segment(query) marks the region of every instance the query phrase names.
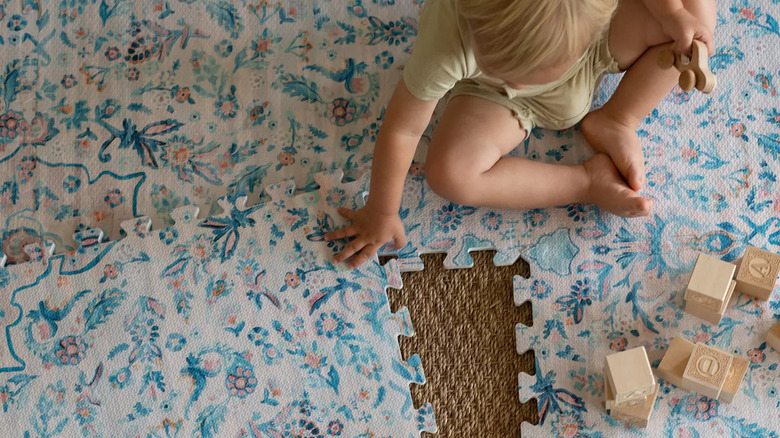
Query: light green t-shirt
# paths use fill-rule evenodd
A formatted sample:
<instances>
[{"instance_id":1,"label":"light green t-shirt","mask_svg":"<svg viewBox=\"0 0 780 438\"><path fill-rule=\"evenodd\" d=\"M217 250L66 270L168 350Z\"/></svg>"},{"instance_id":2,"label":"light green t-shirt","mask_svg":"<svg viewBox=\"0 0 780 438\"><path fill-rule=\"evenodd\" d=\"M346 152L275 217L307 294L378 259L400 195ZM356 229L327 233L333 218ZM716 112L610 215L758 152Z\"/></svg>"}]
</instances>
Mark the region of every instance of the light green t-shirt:
<instances>
[{"instance_id":1,"label":"light green t-shirt","mask_svg":"<svg viewBox=\"0 0 780 438\"><path fill-rule=\"evenodd\" d=\"M511 99L515 97L531 97L540 95L554 88L572 78L582 66L587 53L582 56L561 78L548 84L527 86L520 90L511 88L502 80L489 77L482 73L476 62L466 23L457 12L458 0L426 0L419 21L418 32L411 55L406 64L403 73L403 80L412 95L422 100L439 100L462 79L471 79L480 84L503 92Z\"/></svg>"}]
</instances>

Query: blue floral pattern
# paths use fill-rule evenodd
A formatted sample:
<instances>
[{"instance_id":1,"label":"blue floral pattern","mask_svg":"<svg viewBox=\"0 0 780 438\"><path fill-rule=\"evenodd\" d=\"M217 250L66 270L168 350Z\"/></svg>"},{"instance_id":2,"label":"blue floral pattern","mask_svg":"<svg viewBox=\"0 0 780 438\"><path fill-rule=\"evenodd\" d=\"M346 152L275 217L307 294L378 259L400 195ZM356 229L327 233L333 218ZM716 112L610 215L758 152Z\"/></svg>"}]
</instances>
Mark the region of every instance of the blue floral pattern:
<instances>
[{"instance_id":1,"label":"blue floral pattern","mask_svg":"<svg viewBox=\"0 0 780 438\"><path fill-rule=\"evenodd\" d=\"M35 435L57 435L76 427L84 437L106 429L105 410L93 402L116 390L145 396L121 413L128 435L175 436L200 420L202 435L226 430L221 419L255 396L263 409L246 416L236 436L308 433L346 435L361 421L434 427L431 407L397 409L373 405L381 393L351 399L350 418L326 401L317 394L335 394L331 368L383 386L383 401L409 390L387 374L420 382L417 359L394 363L350 309L333 305L371 280L371 317L386 318L386 308L372 301L392 278L341 274L342 283L322 283L333 278L327 255L345 243L321 243L323 234L340 223L336 213L317 214L338 205L357 205L368 187L363 178L351 190L333 183L318 191L315 173L342 168L350 181L368 164L385 107L413 45L421 1L333 0L30 1L0 2L0 237L9 262L32 261L27 266L0 270L0 288L14 288L44 273L42 264L57 262L62 275L46 274L50 291L74 289L42 308L29 302L9 341L29 355L20 371L17 359L1 365L0 398L5 412L33 411L18 423ZM470 250L494 248L496 264L510 264L520 255L531 263L533 278L515 283L516 300L534 302L534 327L518 327L518 348L536 350L537 374L520 378L521 398L538 398L541 423L530 435L610 436L626 430L601 411L601 370L587 361L592 356L645 344L655 364L671 337L679 334L742 354L753 363L737 403L725 405L664 387L662 395L651 431L656 434L776 436L779 425L754 416L778 408L777 355L763 343L762 334L780 315L777 292L768 304L739 297L719 327L702 324L682 311L680 293L697 251L735 262L747 243L780 252L780 116L776 65L780 7L777 1L718 0L718 29L710 66L721 84L712 96L675 88L643 122L638 132L647 160L647 195L655 200L653 217L633 220L615 219L588 205L516 211L459 206L437 197L425 183L425 161L412 163L400 210L410 243L398 253L400 270L423 269L419 253L447 252L446 267L471 266ZM559 132L536 130L512 154L552 163L575 164L592 153L576 128ZM159 283L162 296L130 295L126 287L111 286L162 262L150 278ZM261 368L300 370L305 386L291 392L284 377L258 378ZM159 367L173 357L188 388L181 389ZM124 338L107 352L96 334L110 326ZM607 76L595 95L596 106L609 97L619 78ZM0 326L11 325L20 309L0 300ZM249 312L281 312L285 317L261 322L244 316ZM97 279L89 289L74 288L80 269ZM148 215L155 226L136 221L122 229L123 220ZM129 243L100 244L102 229L114 243L125 233ZM424 157L431 129L421 139L419 157ZM159 247L158 253L138 252L144 244ZM411 327L399 316L402 333L411 334ZM51 259L49 241L63 254ZM82 313L92 303L102 311ZM253 208L238 202L245 194ZM27 337L20 324L34 327Z\"/></svg>"},{"instance_id":2,"label":"blue floral pattern","mask_svg":"<svg viewBox=\"0 0 780 438\"><path fill-rule=\"evenodd\" d=\"M336 214L323 195L313 204L302 194L247 208L239 201L223 214L187 223L198 214L193 206L172 211L176 223L158 233L149 232L150 221L142 218L123 222L126 238L102 244L91 230L82 230L79 249L67 255L51 256L51 249L29 244L25 249L33 261L0 269L9 280L2 285L3 339L0 367L0 399L3 403L2 420L21 436L102 436L107 434L157 436L382 436L417 437L421 431L436 431L431 405L413 408L409 384L425 382L418 356L401 362L397 336L413 334L408 312L390 313L385 287L400 287L400 272L395 261L380 267L376 258L357 271L338 267L329 262L334 252L323 243L309 243L312 219ZM255 239L237 238L228 255L219 250L225 234L207 232L210 223L241 217L242 233L268 237L274 227L286 230L273 247L261 249ZM355 195L364 182L342 187L340 173L315 176L323 194L337 190ZM264 222L263 214L278 207L306 213L303 225L291 228L280 215ZM267 264L258 255L265 251L279 262ZM176 235L181 246L165 241Z\"/></svg>"},{"instance_id":3,"label":"blue floral pattern","mask_svg":"<svg viewBox=\"0 0 780 438\"><path fill-rule=\"evenodd\" d=\"M256 200L268 184L295 179L300 192L317 188L312 175L323 170L342 168L352 179L369 162L378 124L395 81L416 34L419 4L400 7L392 2L351 1L343 4L329 0L306 1L196 0L188 1L71 0L58 2L0 2L0 174L0 215L4 220L24 210L23 216L1 225L3 248L11 263L26 260L22 245L14 244L12 237L26 241L54 240L59 252L78 248L70 235L79 225L103 229L111 240L121 237L120 221L146 213L159 229L171 224L170 209L194 203L211 215L219 211L218 199L227 195L247 195Z\"/></svg>"}]
</instances>

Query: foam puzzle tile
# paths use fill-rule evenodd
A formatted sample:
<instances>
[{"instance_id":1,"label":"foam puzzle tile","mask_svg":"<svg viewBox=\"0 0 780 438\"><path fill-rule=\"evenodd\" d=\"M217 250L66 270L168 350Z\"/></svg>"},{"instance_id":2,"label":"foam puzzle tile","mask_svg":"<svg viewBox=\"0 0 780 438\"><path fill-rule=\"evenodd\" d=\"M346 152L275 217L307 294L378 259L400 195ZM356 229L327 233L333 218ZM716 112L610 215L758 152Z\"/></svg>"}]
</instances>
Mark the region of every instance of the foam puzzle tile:
<instances>
[{"instance_id":1,"label":"foam puzzle tile","mask_svg":"<svg viewBox=\"0 0 780 438\"><path fill-rule=\"evenodd\" d=\"M322 234L340 222L327 200L334 192L351 193L352 187L340 184L340 172L317 176L321 190L293 197L271 187L271 202L247 207L244 199L223 200L224 213L199 219L196 208L186 207L173 211L176 224L156 231L147 217L122 222L126 238L103 244L101 231L83 229L74 239L82 244L77 250L52 256L53 246L26 246L31 261L0 269L3 344L0 353L0 393L3 406L2 423L17 436L101 436L107 434L154 436L337 436L419 436L420 431L436 431L431 405L413 408L408 385L426 382L419 356L401 360L397 337L414 335L407 309L391 314L384 289L402 286L396 261L380 266L375 258L357 270L346 270L328 261L339 244L322 242Z\"/></svg>"},{"instance_id":2,"label":"foam puzzle tile","mask_svg":"<svg viewBox=\"0 0 780 438\"><path fill-rule=\"evenodd\" d=\"M218 212L218 199L229 194L245 194L256 205L266 185L296 179L298 192L316 190L315 173L339 168L357 175L356 168L369 160L382 114L413 43L421 4L408 2L266 1L245 0L40 2L20 0L0 3L0 48L0 83L4 83L0 104L0 205L3 248L12 263L24 260L23 246L44 237L56 242L59 253L78 248L71 235L78 225L105 229L107 239L118 239L123 219L147 214L158 229L173 224L170 209L190 204L198 205L203 216Z\"/></svg>"},{"instance_id":3,"label":"foam puzzle tile","mask_svg":"<svg viewBox=\"0 0 780 438\"><path fill-rule=\"evenodd\" d=\"M153 219L152 233L190 218L219 217L219 197L244 194L254 206L265 185L277 185L282 192L312 192L318 185L313 176L321 170L344 169L352 178L370 159L382 113L413 44L421 2L351 1L195 1L182 2L130 1L104 2L2 2L0 77L17 79L2 95L0 115L16 127L0 132L0 227L3 249L11 262L27 259L26 244L52 240L60 254L85 248L72 238L74 230L105 229L104 241L119 239L122 221L143 214ZM401 251L400 270L422 269L421 252L447 252L447 267L470 266L469 249L498 248L495 263L510 264L520 255L530 262L533 279L517 282L516 299L533 301L534 326L518 328L518 350L536 349L537 375L520 375L520 399L539 398L545 420L538 428L522 427L529 437L565 429L595 436L624 431L624 425L610 422L591 408L588 371L580 371L590 354L643 343L651 354L682 331L750 359L751 365L738 399L749 399L759 412L776 406L776 360L754 336L778 318L777 289L765 304L738 295L728 316L717 328L700 326L681 316L680 280L700 250L733 263L748 243L778 253L780 241L778 174L780 170L780 111L777 104L778 21L780 5L756 0L718 1L719 16L711 67L721 85L711 96L674 89L660 106L642 121L638 134L647 159L647 195L655 200L653 217L631 221L613 218L589 206L509 211L454 205L436 196L425 184L425 154L432 130L426 131L405 185L402 212L410 244ZM737 409L668 392L659 399L660 412L671 412L685 432L700 431L707 420L745 435L763 436L760 423ZM577 128L559 132L537 130L512 154L553 163L573 164L592 154ZM619 77L608 76L596 94L595 107L608 98ZM598 319L603 311L618 312L609 320ZM0 300L4 316L15 311ZM647 434L661 434L651 420ZM11 393L23 382L8 383ZM295 187L282 183L295 178Z\"/></svg>"}]
</instances>

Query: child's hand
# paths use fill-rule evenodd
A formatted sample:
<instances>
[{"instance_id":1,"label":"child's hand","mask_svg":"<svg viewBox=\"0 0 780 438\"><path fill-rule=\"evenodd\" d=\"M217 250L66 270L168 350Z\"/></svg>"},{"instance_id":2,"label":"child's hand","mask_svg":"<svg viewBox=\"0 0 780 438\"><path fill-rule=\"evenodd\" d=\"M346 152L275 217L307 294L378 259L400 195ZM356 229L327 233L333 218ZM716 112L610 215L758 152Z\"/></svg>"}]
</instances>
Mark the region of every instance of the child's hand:
<instances>
[{"instance_id":1,"label":"child's hand","mask_svg":"<svg viewBox=\"0 0 780 438\"><path fill-rule=\"evenodd\" d=\"M675 52L682 54L691 54L692 41L695 39L705 43L708 49L708 55L711 56L714 50L713 35L709 28L700 20L685 9L681 8L664 16L660 21L663 31L675 41L674 48Z\"/></svg>"},{"instance_id":2,"label":"child's hand","mask_svg":"<svg viewBox=\"0 0 780 438\"><path fill-rule=\"evenodd\" d=\"M356 236L344 249L335 256L334 261L341 262L353 257L349 265L352 269L364 263L380 249L382 245L394 238L396 249L401 249L406 243L404 227L398 214L388 214L374 211L368 204L362 208L354 211L342 207L338 209L339 214L353 222L352 224L324 235L326 241L338 240Z\"/></svg>"}]
</instances>

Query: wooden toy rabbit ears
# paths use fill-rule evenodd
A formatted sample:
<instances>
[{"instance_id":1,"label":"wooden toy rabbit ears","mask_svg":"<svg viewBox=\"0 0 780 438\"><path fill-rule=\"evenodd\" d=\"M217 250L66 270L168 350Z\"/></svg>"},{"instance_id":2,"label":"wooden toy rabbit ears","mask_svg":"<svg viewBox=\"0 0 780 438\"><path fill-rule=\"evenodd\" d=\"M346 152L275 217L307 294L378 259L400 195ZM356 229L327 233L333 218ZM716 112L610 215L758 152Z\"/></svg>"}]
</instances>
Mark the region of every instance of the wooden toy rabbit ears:
<instances>
[{"instance_id":1,"label":"wooden toy rabbit ears","mask_svg":"<svg viewBox=\"0 0 780 438\"><path fill-rule=\"evenodd\" d=\"M708 51L706 45L702 42L697 40L693 40L692 49L692 57L689 59L685 56L675 53L672 49L672 43L658 55L658 64L660 68L667 69L673 66L680 72L679 81L680 87L685 91L691 91L694 87L703 92L708 94L714 91L717 82L716 78L710 70L708 64Z\"/></svg>"}]
</instances>

